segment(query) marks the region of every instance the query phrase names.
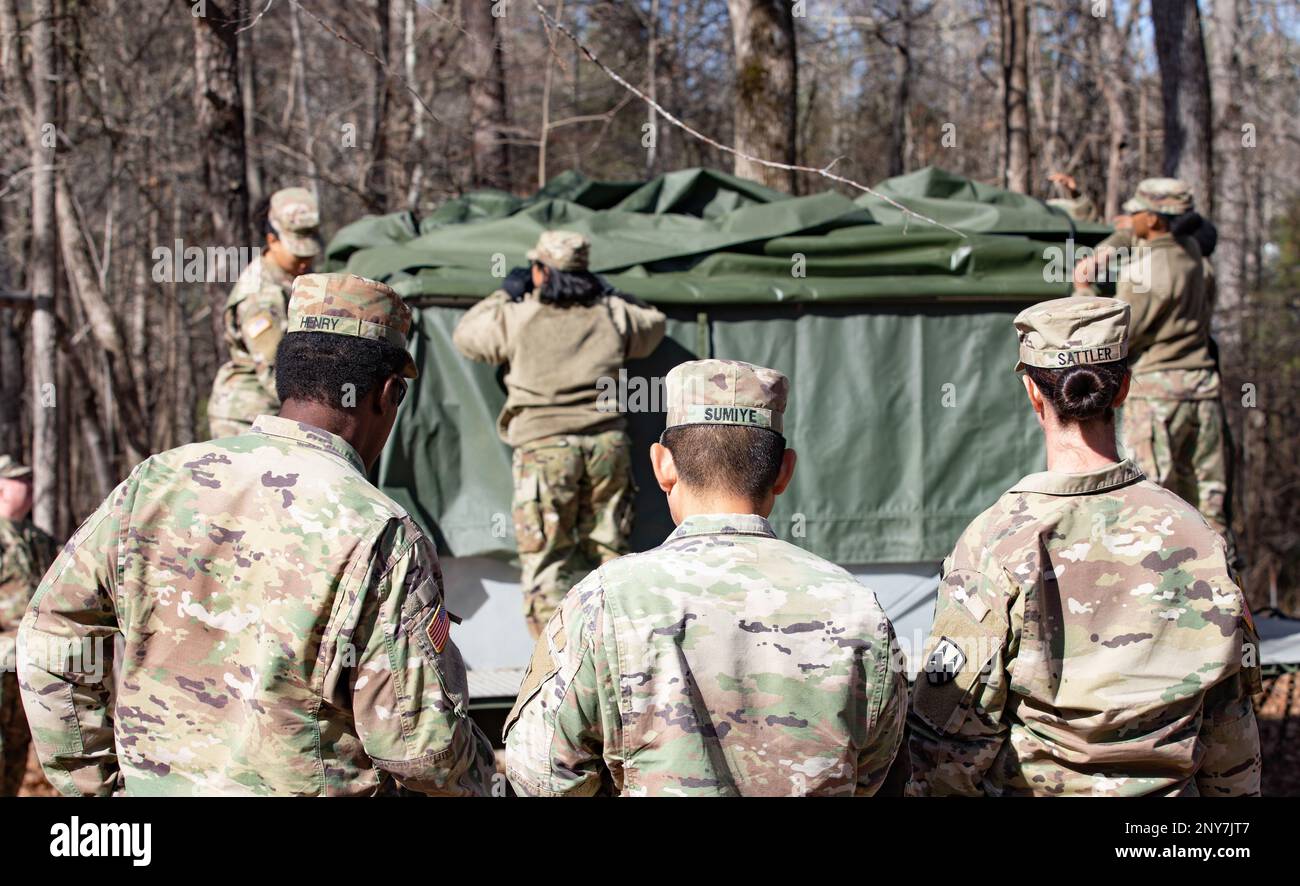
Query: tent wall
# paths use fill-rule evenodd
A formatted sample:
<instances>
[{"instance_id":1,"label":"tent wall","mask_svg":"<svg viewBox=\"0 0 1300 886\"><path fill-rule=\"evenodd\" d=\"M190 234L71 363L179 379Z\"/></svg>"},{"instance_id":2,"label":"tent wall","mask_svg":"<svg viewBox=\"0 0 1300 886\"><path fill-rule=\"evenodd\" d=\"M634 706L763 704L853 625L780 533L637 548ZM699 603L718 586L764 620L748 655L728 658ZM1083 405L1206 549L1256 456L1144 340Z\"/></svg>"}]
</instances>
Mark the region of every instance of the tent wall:
<instances>
[{"instance_id":1,"label":"tent wall","mask_svg":"<svg viewBox=\"0 0 1300 886\"><path fill-rule=\"evenodd\" d=\"M780 536L838 563L934 562L946 556L960 531L1017 479L1044 466L1040 437L1013 368L1016 345L1011 323L1017 304L913 303L902 306L827 305L741 306L691 310L669 306L669 336L652 357L629 365L628 379L659 380L677 363L704 355L741 359L781 369L793 379L786 434L800 456L792 486L778 501L772 520ZM505 397L494 369L463 360L449 341L461 308L428 307L418 310L414 345L421 372L379 466L379 484L435 536L444 555L512 557L510 449L496 437L496 415ZM654 410L629 413L638 488L633 549L644 550L657 544L673 529L666 505L651 476L647 449L663 429L662 403L631 403Z\"/></svg>"}]
</instances>

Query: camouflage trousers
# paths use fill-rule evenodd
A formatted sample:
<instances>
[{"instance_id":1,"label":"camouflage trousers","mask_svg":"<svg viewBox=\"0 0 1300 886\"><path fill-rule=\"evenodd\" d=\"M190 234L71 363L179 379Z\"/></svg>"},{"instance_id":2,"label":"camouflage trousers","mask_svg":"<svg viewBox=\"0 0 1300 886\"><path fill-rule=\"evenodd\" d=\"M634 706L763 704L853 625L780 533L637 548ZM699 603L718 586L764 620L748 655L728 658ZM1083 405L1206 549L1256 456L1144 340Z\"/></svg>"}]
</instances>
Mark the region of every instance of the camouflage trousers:
<instances>
[{"instance_id":1,"label":"camouflage trousers","mask_svg":"<svg viewBox=\"0 0 1300 886\"><path fill-rule=\"evenodd\" d=\"M17 677L13 671L5 671L0 676L0 797L16 797L24 781L31 736L21 702Z\"/></svg>"},{"instance_id":2,"label":"camouflage trousers","mask_svg":"<svg viewBox=\"0 0 1300 886\"><path fill-rule=\"evenodd\" d=\"M525 615L531 635L537 638L569 589L595 568L627 552L635 488L631 477L630 440L622 430L589 435L558 435L545 437L515 448L512 460L514 483L513 519L521 568Z\"/></svg>"},{"instance_id":3,"label":"camouflage trousers","mask_svg":"<svg viewBox=\"0 0 1300 886\"><path fill-rule=\"evenodd\" d=\"M1215 530L1230 540L1225 503L1227 484L1227 461L1223 407L1218 394L1218 375L1212 371L1180 372L1157 372L1135 377L1134 388L1141 388L1138 396L1129 395L1120 412L1121 438L1126 452L1152 481L1173 492L1196 507ZM1176 393L1192 394L1193 398L1156 397L1149 395L1162 387ZM1198 384L1195 380L1202 374L1206 379ZM1214 396L1204 396L1212 388Z\"/></svg>"}]
</instances>

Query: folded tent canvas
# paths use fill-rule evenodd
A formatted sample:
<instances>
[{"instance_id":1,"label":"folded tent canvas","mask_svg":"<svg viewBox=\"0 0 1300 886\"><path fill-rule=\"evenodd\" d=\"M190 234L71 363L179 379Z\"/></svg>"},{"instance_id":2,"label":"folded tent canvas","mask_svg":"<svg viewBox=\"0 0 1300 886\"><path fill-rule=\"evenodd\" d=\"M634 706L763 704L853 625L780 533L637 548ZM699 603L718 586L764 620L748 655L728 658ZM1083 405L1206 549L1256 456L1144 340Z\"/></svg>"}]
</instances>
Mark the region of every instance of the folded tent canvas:
<instances>
[{"instance_id":1,"label":"folded tent canvas","mask_svg":"<svg viewBox=\"0 0 1300 886\"><path fill-rule=\"evenodd\" d=\"M482 190L448 201L422 220L406 213L364 218L340 230L327 247L327 266L387 281L415 307L412 347L421 370L377 469L376 481L438 540L452 610L464 619L455 636L471 670L471 694L511 694L532 651L521 614L511 517L510 451L496 435L496 416L504 400L498 370L462 359L450 341L455 324L470 304L497 289L508 268L521 264L542 229L564 227L590 235L592 268L620 289L659 306L669 316L668 337L653 356L629 364L625 392L642 398L628 414L638 488L633 549L653 548L672 530L671 518L649 471L648 448L665 421L652 384L679 362L706 356L740 359L781 369L793 379L786 434L801 456L794 482L771 517L778 535L853 570L874 591L893 618L905 653L918 652L930 624L939 564L963 528L1017 479L1045 465L1039 435L1012 369L1017 348L1010 320L1025 304L1069 294L1070 240L1082 246L1096 244L1110 228L1080 223L1032 198L928 168L880 183L875 190L961 234L916 219L872 195L850 198L832 191L795 197L716 171L690 168L642 182L603 182L566 172L529 198Z\"/></svg>"}]
</instances>

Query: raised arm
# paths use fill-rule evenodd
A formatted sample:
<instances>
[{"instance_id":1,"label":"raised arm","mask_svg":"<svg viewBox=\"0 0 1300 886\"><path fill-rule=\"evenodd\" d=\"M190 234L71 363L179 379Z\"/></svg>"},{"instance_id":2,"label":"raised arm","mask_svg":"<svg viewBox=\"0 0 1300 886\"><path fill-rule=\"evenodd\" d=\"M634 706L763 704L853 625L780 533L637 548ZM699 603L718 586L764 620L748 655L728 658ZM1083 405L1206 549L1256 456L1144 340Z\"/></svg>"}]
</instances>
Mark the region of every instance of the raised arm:
<instances>
[{"instance_id":1,"label":"raised arm","mask_svg":"<svg viewBox=\"0 0 1300 886\"><path fill-rule=\"evenodd\" d=\"M497 366L508 361L508 337L505 318L505 310L510 298L505 291L497 291L472 307L459 321L453 334L453 342L462 355L469 359Z\"/></svg>"}]
</instances>

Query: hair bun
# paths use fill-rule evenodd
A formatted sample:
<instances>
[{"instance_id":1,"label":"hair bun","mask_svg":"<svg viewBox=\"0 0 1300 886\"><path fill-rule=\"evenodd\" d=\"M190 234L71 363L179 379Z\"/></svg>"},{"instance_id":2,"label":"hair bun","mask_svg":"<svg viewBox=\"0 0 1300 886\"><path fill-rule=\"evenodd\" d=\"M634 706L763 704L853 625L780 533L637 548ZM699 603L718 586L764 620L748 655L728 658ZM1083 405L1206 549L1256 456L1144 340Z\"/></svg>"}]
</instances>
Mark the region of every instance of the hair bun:
<instances>
[{"instance_id":1,"label":"hair bun","mask_svg":"<svg viewBox=\"0 0 1300 886\"><path fill-rule=\"evenodd\" d=\"M1077 420L1087 420L1103 413L1110 405L1116 392L1110 390L1099 372L1088 365L1080 365L1066 370L1060 383L1058 408L1065 416Z\"/></svg>"}]
</instances>

